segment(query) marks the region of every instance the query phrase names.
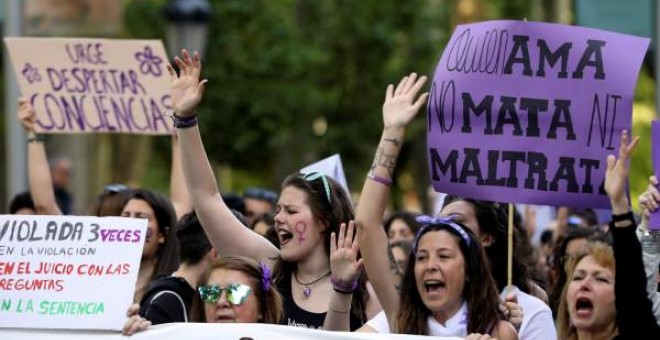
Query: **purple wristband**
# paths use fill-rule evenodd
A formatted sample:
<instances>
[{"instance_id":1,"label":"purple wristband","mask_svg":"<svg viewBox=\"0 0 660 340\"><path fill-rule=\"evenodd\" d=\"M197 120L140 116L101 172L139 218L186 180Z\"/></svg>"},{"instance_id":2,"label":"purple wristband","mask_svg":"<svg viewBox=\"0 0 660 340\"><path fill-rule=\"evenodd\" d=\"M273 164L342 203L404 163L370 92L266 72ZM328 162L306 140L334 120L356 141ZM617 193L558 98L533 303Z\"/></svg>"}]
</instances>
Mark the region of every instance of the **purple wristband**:
<instances>
[{"instance_id":1,"label":"purple wristband","mask_svg":"<svg viewBox=\"0 0 660 340\"><path fill-rule=\"evenodd\" d=\"M198 125L198 119L196 113L192 116L188 117L179 117L174 114L172 116L174 123L175 128L189 128Z\"/></svg>"},{"instance_id":2,"label":"purple wristband","mask_svg":"<svg viewBox=\"0 0 660 340\"><path fill-rule=\"evenodd\" d=\"M382 177L381 177L377 175L372 172L369 172L367 176L370 179L382 184L386 186L390 186L393 184L392 180Z\"/></svg>"},{"instance_id":3,"label":"purple wristband","mask_svg":"<svg viewBox=\"0 0 660 340\"><path fill-rule=\"evenodd\" d=\"M333 285L333 289L338 292L346 294L348 294L352 293L357 289L358 285L358 281L356 280L351 283L353 284L345 284L331 276L331 284Z\"/></svg>"}]
</instances>

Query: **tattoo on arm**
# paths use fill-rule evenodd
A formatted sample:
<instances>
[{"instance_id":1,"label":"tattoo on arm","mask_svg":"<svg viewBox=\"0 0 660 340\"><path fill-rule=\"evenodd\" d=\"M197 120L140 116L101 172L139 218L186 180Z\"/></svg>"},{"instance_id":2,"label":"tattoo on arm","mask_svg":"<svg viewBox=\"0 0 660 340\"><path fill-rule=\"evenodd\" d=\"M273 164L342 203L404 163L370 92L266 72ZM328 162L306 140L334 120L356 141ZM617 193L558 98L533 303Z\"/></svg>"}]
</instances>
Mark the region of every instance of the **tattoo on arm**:
<instances>
[{"instance_id":1,"label":"tattoo on arm","mask_svg":"<svg viewBox=\"0 0 660 340\"><path fill-rule=\"evenodd\" d=\"M379 147L376 153L374 164L372 164L372 172L376 166L381 166L386 168L390 177L393 177L394 170L396 165L397 155L392 155L386 154L383 147Z\"/></svg>"},{"instance_id":2,"label":"tattoo on arm","mask_svg":"<svg viewBox=\"0 0 660 340\"><path fill-rule=\"evenodd\" d=\"M389 142L393 144L398 148L400 145L399 139L390 137L385 137L384 140L385 142Z\"/></svg>"},{"instance_id":3,"label":"tattoo on arm","mask_svg":"<svg viewBox=\"0 0 660 340\"><path fill-rule=\"evenodd\" d=\"M395 287L398 292L400 292L401 284L401 283L403 279L403 273L400 272L395 258L391 247L388 244L388 257L390 266L390 270L395 280Z\"/></svg>"}]
</instances>

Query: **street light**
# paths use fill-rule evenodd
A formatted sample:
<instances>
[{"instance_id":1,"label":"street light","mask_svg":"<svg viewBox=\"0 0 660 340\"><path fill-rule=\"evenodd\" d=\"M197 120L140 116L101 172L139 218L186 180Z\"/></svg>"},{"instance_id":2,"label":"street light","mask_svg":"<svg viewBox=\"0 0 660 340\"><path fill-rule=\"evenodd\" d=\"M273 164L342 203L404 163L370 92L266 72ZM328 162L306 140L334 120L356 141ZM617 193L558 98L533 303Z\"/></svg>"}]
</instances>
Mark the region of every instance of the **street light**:
<instances>
[{"instance_id":1,"label":"street light","mask_svg":"<svg viewBox=\"0 0 660 340\"><path fill-rule=\"evenodd\" d=\"M198 51L200 57L203 57L207 41L208 30L208 26L212 13L212 9L207 0L168 0L165 10L165 15L167 22L167 43L170 55L176 55L180 53L181 49L185 48L191 51Z\"/></svg>"}]
</instances>

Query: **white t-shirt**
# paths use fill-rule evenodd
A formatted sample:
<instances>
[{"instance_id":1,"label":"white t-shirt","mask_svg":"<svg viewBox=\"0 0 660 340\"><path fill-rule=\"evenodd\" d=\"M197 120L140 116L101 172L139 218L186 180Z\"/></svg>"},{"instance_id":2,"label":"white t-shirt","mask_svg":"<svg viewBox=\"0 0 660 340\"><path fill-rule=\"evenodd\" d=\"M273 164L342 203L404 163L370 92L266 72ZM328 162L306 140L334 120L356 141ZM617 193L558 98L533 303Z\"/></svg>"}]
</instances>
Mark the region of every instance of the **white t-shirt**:
<instances>
[{"instance_id":1,"label":"white t-shirt","mask_svg":"<svg viewBox=\"0 0 660 340\"><path fill-rule=\"evenodd\" d=\"M433 316L429 316L427 320L427 331L430 336L448 336L463 337L467 336L467 304L464 302L459 310L445 322L445 325L440 324ZM388 321L385 312L382 311L365 324L379 333L388 334L390 333Z\"/></svg>"},{"instance_id":2,"label":"white t-shirt","mask_svg":"<svg viewBox=\"0 0 660 340\"><path fill-rule=\"evenodd\" d=\"M551 311L549 307L541 300L533 296L523 292L514 286L517 296L518 303L521 307L523 311L523 320L518 333L519 340L552 339L557 339L556 330ZM500 298L504 300L506 293L506 288L500 293Z\"/></svg>"},{"instance_id":3,"label":"white t-shirt","mask_svg":"<svg viewBox=\"0 0 660 340\"><path fill-rule=\"evenodd\" d=\"M519 340L553 339L557 339L556 331L550 308L544 302L537 298L521 291L514 287L516 291L518 303L524 311L523 320L518 334ZM446 322L445 326L440 325L431 315L427 322L429 335L440 336L467 336L466 322L462 323L463 335L458 335L455 333L445 333L445 331L449 332L454 329L454 325L458 324L460 320L466 320L467 316L467 308L465 302L460 310ZM365 324L379 333L389 334L390 332L388 321L384 311L382 311ZM505 290L500 295L503 300L505 296ZM463 315L463 319L458 316Z\"/></svg>"}]
</instances>

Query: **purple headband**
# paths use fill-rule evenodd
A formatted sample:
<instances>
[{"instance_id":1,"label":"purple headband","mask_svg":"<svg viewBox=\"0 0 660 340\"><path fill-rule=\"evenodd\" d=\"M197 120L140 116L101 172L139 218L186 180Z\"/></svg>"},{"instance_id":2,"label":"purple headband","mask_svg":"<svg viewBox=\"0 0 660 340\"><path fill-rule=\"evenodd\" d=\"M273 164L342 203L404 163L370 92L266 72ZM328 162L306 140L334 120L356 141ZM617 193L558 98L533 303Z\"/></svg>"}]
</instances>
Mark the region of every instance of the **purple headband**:
<instances>
[{"instance_id":1,"label":"purple headband","mask_svg":"<svg viewBox=\"0 0 660 340\"><path fill-rule=\"evenodd\" d=\"M264 262L260 262L260 265L262 273L262 287L263 291L269 291L271 286L272 278L270 269Z\"/></svg>"},{"instance_id":2,"label":"purple headband","mask_svg":"<svg viewBox=\"0 0 660 340\"><path fill-rule=\"evenodd\" d=\"M413 245L413 253L417 252L418 243L421 236L425 231L428 228L434 225L442 225L447 226L451 228L458 233L465 243L469 247L471 243L470 237L464 228L455 223L454 218L454 214L447 217L434 217L426 215L421 215L416 217L416 221L422 224L417 233Z\"/></svg>"}]
</instances>

